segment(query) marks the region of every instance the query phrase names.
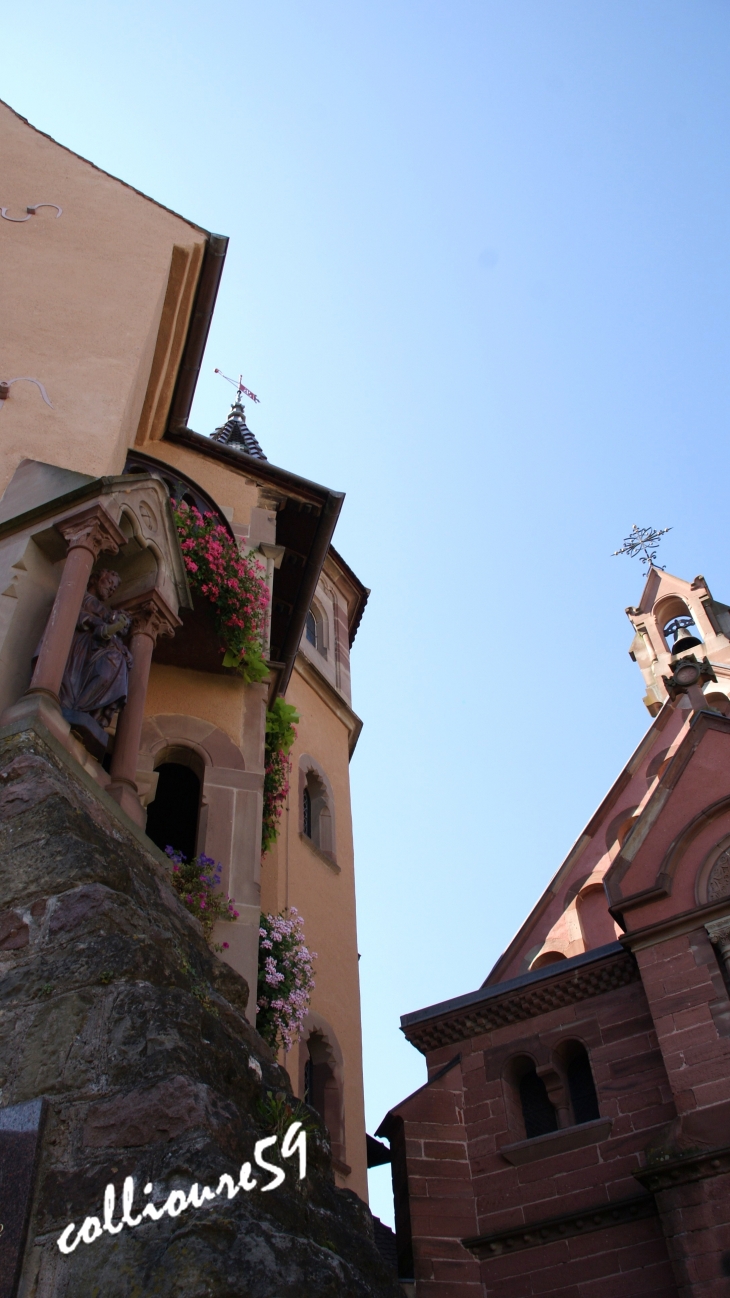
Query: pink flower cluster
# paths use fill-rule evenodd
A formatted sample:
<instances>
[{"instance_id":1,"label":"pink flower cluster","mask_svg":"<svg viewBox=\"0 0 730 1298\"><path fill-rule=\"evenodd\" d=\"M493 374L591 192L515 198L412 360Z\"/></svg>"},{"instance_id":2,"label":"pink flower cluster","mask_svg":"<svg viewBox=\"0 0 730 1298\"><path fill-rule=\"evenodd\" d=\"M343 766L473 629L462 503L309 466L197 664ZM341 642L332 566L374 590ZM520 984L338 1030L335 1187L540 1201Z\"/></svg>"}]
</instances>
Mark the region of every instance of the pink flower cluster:
<instances>
[{"instance_id":1,"label":"pink flower cluster","mask_svg":"<svg viewBox=\"0 0 730 1298\"><path fill-rule=\"evenodd\" d=\"M268 672L262 653L266 617L270 596L264 566L251 554L244 556L227 530L212 513L203 513L195 506L182 501L174 503L174 513L185 566L192 587L214 605L218 632L225 649L224 666L236 666L246 680L261 680Z\"/></svg>"},{"instance_id":2,"label":"pink flower cluster","mask_svg":"<svg viewBox=\"0 0 730 1298\"><path fill-rule=\"evenodd\" d=\"M280 1045L288 1052L300 1035L303 1021L308 1010L314 983L312 966L317 957L316 953L309 951L305 943L303 920L293 906L288 913L261 915L257 1011L257 1029L274 1050Z\"/></svg>"}]
</instances>

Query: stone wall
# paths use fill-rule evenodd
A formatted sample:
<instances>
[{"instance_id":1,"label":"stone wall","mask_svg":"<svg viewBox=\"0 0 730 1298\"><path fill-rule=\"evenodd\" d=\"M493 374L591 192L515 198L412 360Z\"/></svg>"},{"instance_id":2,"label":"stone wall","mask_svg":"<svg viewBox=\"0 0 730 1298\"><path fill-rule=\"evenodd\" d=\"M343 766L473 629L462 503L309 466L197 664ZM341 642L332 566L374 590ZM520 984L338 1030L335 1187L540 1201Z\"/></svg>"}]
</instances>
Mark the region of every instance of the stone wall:
<instances>
[{"instance_id":1,"label":"stone wall","mask_svg":"<svg viewBox=\"0 0 730 1298\"><path fill-rule=\"evenodd\" d=\"M45 1096L47 1111L20 1290L21 1298L151 1298L158 1295L179 1298L394 1298L402 1292L374 1249L371 1215L356 1195L335 1189L326 1134L312 1115L307 1178L297 1180L297 1158L286 1164L286 1182L268 1195L258 1189L204 1206L102 1237L64 1257L56 1243L65 1226L102 1213L105 1185L114 1183L118 1201L125 1177L134 1177L136 1212L146 1201L141 1189L151 1182L150 1199L160 1206L174 1188L188 1191L193 1182L216 1186L222 1172L237 1180L242 1161L253 1161L254 1142L272 1130L258 1109L265 1096L287 1096L290 1081L243 1015L249 990L242 978L209 951L198 925L179 904L168 882L164 858L41 727L0 732L0 1079L2 1108Z\"/></svg>"}]
</instances>

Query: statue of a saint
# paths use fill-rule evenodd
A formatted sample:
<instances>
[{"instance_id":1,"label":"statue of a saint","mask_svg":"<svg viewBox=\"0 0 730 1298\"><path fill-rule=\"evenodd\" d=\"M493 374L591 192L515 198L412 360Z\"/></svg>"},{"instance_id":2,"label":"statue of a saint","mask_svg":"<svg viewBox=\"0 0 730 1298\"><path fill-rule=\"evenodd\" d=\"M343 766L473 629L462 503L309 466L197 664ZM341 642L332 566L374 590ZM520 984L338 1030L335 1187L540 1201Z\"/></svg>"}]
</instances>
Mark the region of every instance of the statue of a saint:
<instances>
[{"instance_id":1,"label":"statue of a saint","mask_svg":"<svg viewBox=\"0 0 730 1298\"><path fill-rule=\"evenodd\" d=\"M107 728L126 701L128 686L128 674L133 662L133 657L121 638L129 633L131 619L125 611L110 608L108 602L121 581L118 573L104 568L90 578L79 616L60 691L60 702L64 712L84 713L90 716L103 728Z\"/></svg>"}]
</instances>

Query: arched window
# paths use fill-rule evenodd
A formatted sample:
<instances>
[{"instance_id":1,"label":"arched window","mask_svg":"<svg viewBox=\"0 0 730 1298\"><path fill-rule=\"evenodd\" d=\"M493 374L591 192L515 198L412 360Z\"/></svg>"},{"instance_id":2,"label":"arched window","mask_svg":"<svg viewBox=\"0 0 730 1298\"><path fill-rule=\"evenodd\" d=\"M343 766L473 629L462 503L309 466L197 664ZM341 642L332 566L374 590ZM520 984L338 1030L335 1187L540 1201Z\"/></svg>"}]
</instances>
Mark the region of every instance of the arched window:
<instances>
[{"instance_id":1,"label":"arched window","mask_svg":"<svg viewBox=\"0 0 730 1298\"><path fill-rule=\"evenodd\" d=\"M201 799L201 779L191 765L177 761L166 761L157 767L158 780L155 798L147 808L146 834L163 851L169 845L184 854L187 859L196 857L199 815Z\"/></svg>"},{"instance_id":2,"label":"arched window","mask_svg":"<svg viewBox=\"0 0 730 1298\"><path fill-rule=\"evenodd\" d=\"M561 1048L561 1053L565 1068L574 1124L580 1124L598 1119L600 1115L597 1096L588 1054L581 1042L571 1042Z\"/></svg>"},{"instance_id":3,"label":"arched window","mask_svg":"<svg viewBox=\"0 0 730 1298\"><path fill-rule=\"evenodd\" d=\"M327 657L328 642L329 642L327 617L319 605L315 601L308 612L305 627L305 636L307 641L314 646L323 657Z\"/></svg>"},{"instance_id":4,"label":"arched window","mask_svg":"<svg viewBox=\"0 0 730 1298\"><path fill-rule=\"evenodd\" d=\"M322 1030L314 1030L307 1037L303 1076L303 1098L321 1117L329 1132L334 1160L344 1163L345 1152L341 1086L341 1078L338 1078L333 1049Z\"/></svg>"},{"instance_id":5,"label":"arched window","mask_svg":"<svg viewBox=\"0 0 730 1298\"><path fill-rule=\"evenodd\" d=\"M558 1130L557 1114L549 1099L544 1081L539 1077L534 1065L525 1071L519 1081L519 1092L526 1137L531 1138Z\"/></svg>"},{"instance_id":6,"label":"arched window","mask_svg":"<svg viewBox=\"0 0 730 1298\"><path fill-rule=\"evenodd\" d=\"M302 832L323 852L332 856L334 851L332 816L329 804L329 795L323 780L315 770L310 769L306 774L302 795Z\"/></svg>"}]
</instances>

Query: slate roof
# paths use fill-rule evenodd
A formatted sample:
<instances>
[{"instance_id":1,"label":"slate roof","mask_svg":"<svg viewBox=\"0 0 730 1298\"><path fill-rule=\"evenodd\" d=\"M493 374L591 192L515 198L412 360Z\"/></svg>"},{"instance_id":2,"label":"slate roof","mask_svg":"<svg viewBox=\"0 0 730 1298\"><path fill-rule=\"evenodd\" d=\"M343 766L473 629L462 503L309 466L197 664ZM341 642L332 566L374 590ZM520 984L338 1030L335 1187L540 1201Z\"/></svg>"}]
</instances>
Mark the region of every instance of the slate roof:
<instances>
[{"instance_id":1,"label":"slate roof","mask_svg":"<svg viewBox=\"0 0 730 1298\"><path fill-rule=\"evenodd\" d=\"M211 440L230 447L230 448L243 451L255 458L262 460L268 460L255 436L247 426L244 407L238 399L233 404L226 423L216 429L211 435Z\"/></svg>"}]
</instances>

